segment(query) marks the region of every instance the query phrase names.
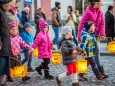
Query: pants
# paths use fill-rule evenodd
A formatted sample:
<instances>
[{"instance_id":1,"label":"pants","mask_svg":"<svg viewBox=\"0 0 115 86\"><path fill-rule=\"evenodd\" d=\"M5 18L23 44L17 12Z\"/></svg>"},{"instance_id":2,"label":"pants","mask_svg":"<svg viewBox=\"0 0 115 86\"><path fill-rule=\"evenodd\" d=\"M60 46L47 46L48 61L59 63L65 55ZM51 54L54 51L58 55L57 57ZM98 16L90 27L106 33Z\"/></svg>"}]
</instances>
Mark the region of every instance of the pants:
<instances>
[{"instance_id":1,"label":"pants","mask_svg":"<svg viewBox=\"0 0 115 86\"><path fill-rule=\"evenodd\" d=\"M53 44L56 44L59 50L58 39L59 41L59 27L53 27L53 30L55 34L55 36L53 40Z\"/></svg>"},{"instance_id":2,"label":"pants","mask_svg":"<svg viewBox=\"0 0 115 86\"><path fill-rule=\"evenodd\" d=\"M72 30L72 34L74 38L73 39L73 40L76 45L77 47L78 45L78 43L76 35L76 32L73 28Z\"/></svg>"},{"instance_id":3,"label":"pants","mask_svg":"<svg viewBox=\"0 0 115 86\"><path fill-rule=\"evenodd\" d=\"M44 58L43 61L42 66L43 64L43 69L48 69L48 65L50 62L50 58Z\"/></svg>"},{"instance_id":4,"label":"pants","mask_svg":"<svg viewBox=\"0 0 115 86\"><path fill-rule=\"evenodd\" d=\"M68 76L72 74L77 72L77 70L76 63L72 63L67 65L66 66L67 70L66 75Z\"/></svg>"},{"instance_id":5,"label":"pants","mask_svg":"<svg viewBox=\"0 0 115 86\"><path fill-rule=\"evenodd\" d=\"M95 54L94 58L97 65L99 68L101 66L99 58L100 55L99 50L98 42L95 42Z\"/></svg>"},{"instance_id":6,"label":"pants","mask_svg":"<svg viewBox=\"0 0 115 86\"><path fill-rule=\"evenodd\" d=\"M28 51L25 51L24 53L24 57L26 57L22 60L22 64L25 64L23 63L28 62L28 68L33 68L31 67L32 59L32 54L30 55L29 56Z\"/></svg>"},{"instance_id":7,"label":"pants","mask_svg":"<svg viewBox=\"0 0 115 86\"><path fill-rule=\"evenodd\" d=\"M89 65L90 63L92 70L96 77L99 77L100 75L100 73L97 65L95 61L94 57L88 57L90 58L86 58L86 59Z\"/></svg>"}]
</instances>

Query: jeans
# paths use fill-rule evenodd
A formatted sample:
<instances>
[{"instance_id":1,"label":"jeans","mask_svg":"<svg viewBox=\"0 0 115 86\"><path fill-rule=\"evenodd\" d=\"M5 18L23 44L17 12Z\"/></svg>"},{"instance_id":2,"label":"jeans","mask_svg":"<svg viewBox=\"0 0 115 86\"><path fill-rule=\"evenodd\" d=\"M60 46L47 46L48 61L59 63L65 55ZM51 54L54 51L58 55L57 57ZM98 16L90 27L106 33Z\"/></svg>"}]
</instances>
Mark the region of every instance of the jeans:
<instances>
[{"instance_id":1,"label":"jeans","mask_svg":"<svg viewBox=\"0 0 115 86\"><path fill-rule=\"evenodd\" d=\"M98 42L95 42L95 54L94 58L97 65L99 68L101 66L99 58L100 55L99 50Z\"/></svg>"},{"instance_id":2,"label":"jeans","mask_svg":"<svg viewBox=\"0 0 115 86\"><path fill-rule=\"evenodd\" d=\"M76 67L77 69L76 64L77 63L72 63L67 65L66 66L67 70L66 75L68 76L72 74L72 73L76 73L77 72Z\"/></svg>"},{"instance_id":3,"label":"jeans","mask_svg":"<svg viewBox=\"0 0 115 86\"><path fill-rule=\"evenodd\" d=\"M25 58L22 60L22 64L25 64L23 63L28 62L28 68L33 68L31 67L32 59L32 55L29 55L27 50L26 52L25 50L24 55Z\"/></svg>"},{"instance_id":4,"label":"jeans","mask_svg":"<svg viewBox=\"0 0 115 86\"><path fill-rule=\"evenodd\" d=\"M95 60L95 58L93 57L88 57L90 58L86 58L86 59L88 63L89 64L90 64L94 74L97 76L95 77L100 77L100 73L96 63Z\"/></svg>"},{"instance_id":5,"label":"jeans","mask_svg":"<svg viewBox=\"0 0 115 86\"><path fill-rule=\"evenodd\" d=\"M76 32L73 28L72 30L72 34L74 38L73 39L73 40L76 45L77 47L78 45L78 43L76 35Z\"/></svg>"},{"instance_id":6,"label":"jeans","mask_svg":"<svg viewBox=\"0 0 115 86\"><path fill-rule=\"evenodd\" d=\"M55 36L53 40L53 44L56 44L59 50L58 39L59 41L59 27L53 27L53 31L54 29Z\"/></svg>"}]
</instances>

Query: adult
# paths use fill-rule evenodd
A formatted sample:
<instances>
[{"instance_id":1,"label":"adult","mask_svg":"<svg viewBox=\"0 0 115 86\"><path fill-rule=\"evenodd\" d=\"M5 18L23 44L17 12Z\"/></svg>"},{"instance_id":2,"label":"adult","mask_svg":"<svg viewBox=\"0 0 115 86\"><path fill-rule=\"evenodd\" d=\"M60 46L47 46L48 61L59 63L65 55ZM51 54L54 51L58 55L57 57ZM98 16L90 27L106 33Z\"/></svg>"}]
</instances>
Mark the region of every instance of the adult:
<instances>
[{"instance_id":1,"label":"adult","mask_svg":"<svg viewBox=\"0 0 115 86\"><path fill-rule=\"evenodd\" d=\"M50 11L52 11L52 27L55 34L55 36L53 40L53 44L56 44L59 50L58 39L59 41L59 28L61 25L60 20L61 22L61 18L60 14L59 9L61 9L61 5L60 2L55 2L55 8L54 8Z\"/></svg>"},{"instance_id":2,"label":"adult","mask_svg":"<svg viewBox=\"0 0 115 86\"><path fill-rule=\"evenodd\" d=\"M78 45L78 44L76 35L74 22L76 21L76 17L73 11L73 10L72 6L68 6L67 8L67 12L64 16L65 24L65 26L70 26L71 29L72 27L72 33L74 42L76 45L77 47Z\"/></svg>"},{"instance_id":3,"label":"adult","mask_svg":"<svg viewBox=\"0 0 115 86\"><path fill-rule=\"evenodd\" d=\"M75 26L76 36L78 32L78 27L80 20L79 12L80 11L76 10L74 12L76 16L76 21L74 22Z\"/></svg>"},{"instance_id":4,"label":"adult","mask_svg":"<svg viewBox=\"0 0 115 86\"><path fill-rule=\"evenodd\" d=\"M113 10L113 6L109 5L111 6L108 6L108 10L105 15L105 19L106 31L107 41L107 45L111 40L112 39L113 40L115 35L114 34L114 19Z\"/></svg>"},{"instance_id":5,"label":"adult","mask_svg":"<svg viewBox=\"0 0 115 86\"><path fill-rule=\"evenodd\" d=\"M24 11L22 11L21 22L23 25L27 22L30 22L29 12L30 10L27 6L26 8L25 6Z\"/></svg>"},{"instance_id":6,"label":"adult","mask_svg":"<svg viewBox=\"0 0 115 86\"><path fill-rule=\"evenodd\" d=\"M18 12L20 12L20 8L18 7L16 7L17 11L17 16L20 22L21 18L21 14Z\"/></svg>"},{"instance_id":7,"label":"adult","mask_svg":"<svg viewBox=\"0 0 115 86\"><path fill-rule=\"evenodd\" d=\"M46 20L46 16L43 9L42 8L38 8L36 11L35 16L35 20L34 18L36 25L36 31L35 38L36 36L39 32L40 31L39 26L39 22L37 21L41 18L45 20Z\"/></svg>"},{"instance_id":8,"label":"adult","mask_svg":"<svg viewBox=\"0 0 115 86\"><path fill-rule=\"evenodd\" d=\"M78 41L81 41L81 35L80 35L82 31L84 28L84 22L89 21L90 21L94 22L95 28L95 35L97 36L101 36L101 39L104 40L105 40L105 29L104 16L102 10L100 9L102 5L102 4L101 0L89 0L90 4L86 9L86 10L83 15L79 25L78 28ZM100 56L99 51L98 42L96 42L95 45L95 60L98 66L98 68L101 74L102 75L106 77L107 77L104 72L103 66L101 66L99 59L99 54Z\"/></svg>"},{"instance_id":9,"label":"adult","mask_svg":"<svg viewBox=\"0 0 115 86\"><path fill-rule=\"evenodd\" d=\"M12 0L0 0L0 86L4 86L3 79L4 79L4 75L9 75L10 73L10 60L9 59L11 58L9 58L11 54L10 41L10 32L9 31L7 18L5 12L6 11L11 9L12 7Z\"/></svg>"}]
</instances>

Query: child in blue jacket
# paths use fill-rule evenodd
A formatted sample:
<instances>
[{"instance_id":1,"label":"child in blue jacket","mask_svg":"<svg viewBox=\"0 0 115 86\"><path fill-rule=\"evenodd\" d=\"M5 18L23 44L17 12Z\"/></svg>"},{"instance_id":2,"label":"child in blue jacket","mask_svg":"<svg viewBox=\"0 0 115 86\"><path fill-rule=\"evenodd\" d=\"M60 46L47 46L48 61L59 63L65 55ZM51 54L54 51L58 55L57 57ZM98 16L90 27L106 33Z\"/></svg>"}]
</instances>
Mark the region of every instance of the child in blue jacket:
<instances>
[{"instance_id":1,"label":"child in blue jacket","mask_svg":"<svg viewBox=\"0 0 115 86\"><path fill-rule=\"evenodd\" d=\"M24 27L20 35L21 35L21 36L24 41L25 42L31 46L33 44L34 38L31 32L31 24L28 22L27 21L24 25ZM28 54L28 50L24 48L24 50L23 48L25 58L22 60L22 64L25 64L23 63L28 62L28 70L29 72L33 72L34 71L31 66L32 58L32 54Z\"/></svg>"}]
</instances>

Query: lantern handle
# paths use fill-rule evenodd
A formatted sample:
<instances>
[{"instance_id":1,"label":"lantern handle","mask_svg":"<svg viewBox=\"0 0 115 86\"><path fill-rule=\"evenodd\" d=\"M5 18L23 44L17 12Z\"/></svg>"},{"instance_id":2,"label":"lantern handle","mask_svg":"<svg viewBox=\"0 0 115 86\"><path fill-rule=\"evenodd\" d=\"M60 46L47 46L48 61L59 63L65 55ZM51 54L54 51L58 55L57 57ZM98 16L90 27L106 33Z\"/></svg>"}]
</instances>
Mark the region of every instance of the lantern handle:
<instances>
[{"instance_id":1,"label":"lantern handle","mask_svg":"<svg viewBox=\"0 0 115 86\"><path fill-rule=\"evenodd\" d=\"M12 57L9 57L12 59L19 62L21 64L19 65L22 65L21 61L19 61L19 60ZM17 57L17 56L16 55L16 57Z\"/></svg>"}]
</instances>

